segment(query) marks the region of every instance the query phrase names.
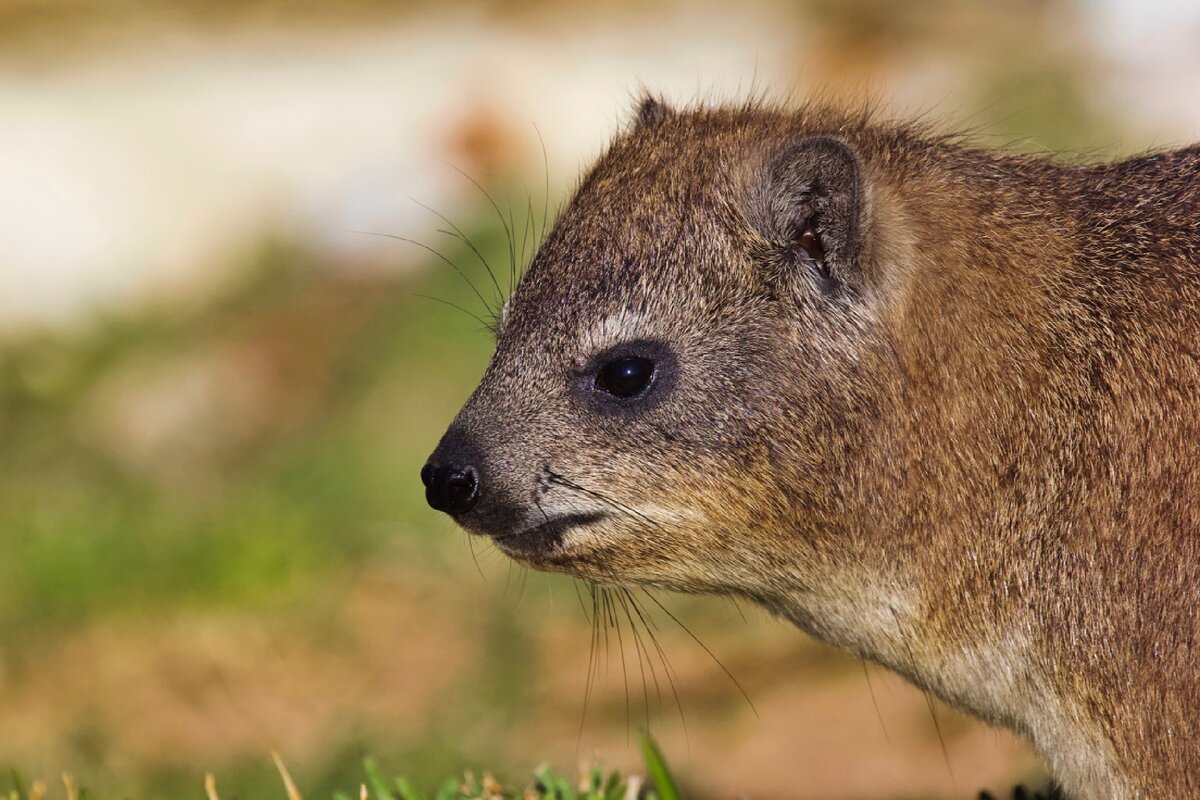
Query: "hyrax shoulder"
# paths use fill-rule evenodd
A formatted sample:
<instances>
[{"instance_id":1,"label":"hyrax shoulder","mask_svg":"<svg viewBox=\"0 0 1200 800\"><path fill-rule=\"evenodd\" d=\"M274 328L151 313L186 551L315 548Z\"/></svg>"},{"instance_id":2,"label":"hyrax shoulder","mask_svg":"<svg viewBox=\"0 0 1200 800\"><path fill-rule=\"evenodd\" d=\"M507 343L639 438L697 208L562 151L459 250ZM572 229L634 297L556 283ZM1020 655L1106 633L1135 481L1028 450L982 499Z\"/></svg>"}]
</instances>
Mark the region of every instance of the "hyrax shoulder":
<instances>
[{"instance_id":1,"label":"hyrax shoulder","mask_svg":"<svg viewBox=\"0 0 1200 800\"><path fill-rule=\"evenodd\" d=\"M829 109L718 108L676 111L649 100L585 178L504 309L494 360L423 472L430 502L524 563L593 580L745 596L857 655L883 663L960 707L1031 738L1071 797L1094 799L1200 796L1200 654L1197 650L1200 546L1200 148L1158 153L1108 165L1086 166L974 149L956 139Z\"/></svg>"}]
</instances>

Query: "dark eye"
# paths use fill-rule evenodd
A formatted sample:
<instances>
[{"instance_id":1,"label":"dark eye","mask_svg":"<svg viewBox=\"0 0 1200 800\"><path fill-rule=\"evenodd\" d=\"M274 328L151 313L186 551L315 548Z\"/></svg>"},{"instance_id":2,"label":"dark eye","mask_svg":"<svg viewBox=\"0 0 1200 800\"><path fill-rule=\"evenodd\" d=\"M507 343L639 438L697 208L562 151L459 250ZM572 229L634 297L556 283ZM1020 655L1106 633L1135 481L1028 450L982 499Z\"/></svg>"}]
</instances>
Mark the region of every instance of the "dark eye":
<instances>
[{"instance_id":1,"label":"dark eye","mask_svg":"<svg viewBox=\"0 0 1200 800\"><path fill-rule=\"evenodd\" d=\"M655 372L655 364L651 359L640 357L622 357L604 363L597 372L595 379L595 388L620 398L630 398L641 394L650 384Z\"/></svg>"}]
</instances>

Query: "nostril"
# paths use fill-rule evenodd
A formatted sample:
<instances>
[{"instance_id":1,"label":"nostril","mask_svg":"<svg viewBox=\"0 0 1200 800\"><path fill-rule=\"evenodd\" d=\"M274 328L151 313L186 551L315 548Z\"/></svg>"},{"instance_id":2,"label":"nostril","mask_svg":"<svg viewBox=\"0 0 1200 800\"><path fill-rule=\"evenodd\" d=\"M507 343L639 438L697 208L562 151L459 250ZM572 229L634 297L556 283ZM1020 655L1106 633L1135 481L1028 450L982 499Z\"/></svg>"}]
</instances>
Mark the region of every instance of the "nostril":
<instances>
[{"instance_id":1,"label":"nostril","mask_svg":"<svg viewBox=\"0 0 1200 800\"><path fill-rule=\"evenodd\" d=\"M426 485L426 499L432 508L451 514L462 514L471 510L479 499L480 482L477 470L471 466L445 466L437 469L427 466L428 472L428 481ZM422 469L422 480L426 479L427 471Z\"/></svg>"},{"instance_id":2,"label":"nostril","mask_svg":"<svg viewBox=\"0 0 1200 800\"><path fill-rule=\"evenodd\" d=\"M457 513L462 513L472 508L478 495L478 476L476 470L472 467L468 466L460 469L453 469L447 479L447 491L452 504L455 508Z\"/></svg>"},{"instance_id":3,"label":"nostril","mask_svg":"<svg viewBox=\"0 0 1200 800\"><path fill-rule=\"evenodd\" d=\"M427 490L430 487L436 472L436 468L430 463L426 463L422 468L420 472L420 476L422 483Z\"/></svg>"},{"instance_id":4,"label":"nostril","mask_svg":"<svg viewBox=\"0 0 1200 800\"><path fill-rule=\"evenodd\" d=\"M464 489L473 487L475 480L473 472L470 468L465 468L460 470L452 471L447 478L447 485L453 489Z\"/></svg>"}]
</instances>

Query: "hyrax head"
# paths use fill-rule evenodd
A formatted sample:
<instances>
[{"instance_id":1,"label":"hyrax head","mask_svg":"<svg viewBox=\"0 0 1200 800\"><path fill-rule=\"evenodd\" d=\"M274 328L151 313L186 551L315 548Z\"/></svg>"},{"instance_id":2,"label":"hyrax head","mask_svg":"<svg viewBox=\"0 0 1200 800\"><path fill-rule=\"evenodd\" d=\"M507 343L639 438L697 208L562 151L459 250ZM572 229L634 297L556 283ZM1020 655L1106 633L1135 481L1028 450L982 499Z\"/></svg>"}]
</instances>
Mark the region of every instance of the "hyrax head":
<instances>
[{"instance_id":1,"label":"hyrax head","mask_svg":"<svg viewBox=\"0 0 1200 800\"><path fill-rule=\"evenodd\" d=\"M539 251L501 315L496 352L480 384L421 471L430 504L525 564L606 582L640 582L689 591L732 591L766 597L782 572L837 561L847 539L844 501L855 428L873 415L870 365L884 349L874 331L875 282L868 239L870 197L862 160L835 118L742 111L675 112L646 100L633 129L617 140L591 171Z\"/></svg>"}]
</instances>

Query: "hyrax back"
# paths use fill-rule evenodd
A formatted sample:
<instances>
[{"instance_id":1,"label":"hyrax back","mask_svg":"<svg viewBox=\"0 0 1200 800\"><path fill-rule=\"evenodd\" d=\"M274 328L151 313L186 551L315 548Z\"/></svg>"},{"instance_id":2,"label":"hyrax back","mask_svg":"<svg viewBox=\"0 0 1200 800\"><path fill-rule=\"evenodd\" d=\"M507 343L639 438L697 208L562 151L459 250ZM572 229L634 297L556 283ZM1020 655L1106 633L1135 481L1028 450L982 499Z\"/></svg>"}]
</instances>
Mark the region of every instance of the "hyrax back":
<instances>
[{"instance_id":1,"label":"hyrax back","mask_svg":"<svg viewBox=\"0 0 1200 800\"><path fill-rule=\"evenodd\" d=\"M956 139L827 109L782 110L748 107L679 112L647 100L636 120L589 172L503 311L494 360L423 472L430 502L526 564L597 580L748 597L827 641L891 667L949 702L1031 738L1068 794L1079 799L1200 796L1200 659L1197 651L1200 525L1200 149L1194 147L1097 167L972 149Z\"/></svg>"}]
</instances>

